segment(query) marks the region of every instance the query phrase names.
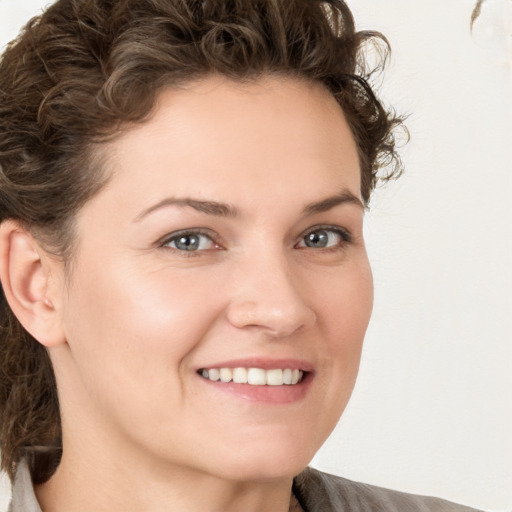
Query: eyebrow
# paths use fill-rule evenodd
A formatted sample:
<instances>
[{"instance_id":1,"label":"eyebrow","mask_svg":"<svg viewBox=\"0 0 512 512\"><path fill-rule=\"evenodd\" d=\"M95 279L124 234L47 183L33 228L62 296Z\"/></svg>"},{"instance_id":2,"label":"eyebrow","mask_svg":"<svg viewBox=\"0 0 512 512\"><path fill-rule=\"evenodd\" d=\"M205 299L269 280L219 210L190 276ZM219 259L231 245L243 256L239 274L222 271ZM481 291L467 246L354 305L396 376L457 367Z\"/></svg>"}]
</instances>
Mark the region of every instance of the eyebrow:
<instances>
[{"instance_id":1,"label":"eyebrow","mask_svg":"<svg viewBox=\"0 0 512 512\"><path fill-rule=\"evenodd\" d=\"M239 213L235 206L214 201L202 200L198 200L190 198L170 198L166 198L145 210L135 218L134 222L140 222L143 218L157 210L171 206L186 207L190 207L200 212L210 215L225 217L237 217Z\"/></svg>"},{"instance_id":2,"label":"eyebrow","mask_svg":"<svg viewBox=\"0 0 512 512\"><path fill-rule=\"evenodd\" d=\"M363 202L355 195L347 189L343 189L339 194L329 197L317 202L313 202L307 205L304 209L304 214L309 215L325 212L339 205L346 204L346 203L355 205L363 209L365 208Z\"/></svg>"},{"instance_id":3,"label":"eyebrow","mask_svg":"<svg viewBox=\"0 0 512 512\"><path fill-rule=\"evenodd\" d=\"M209 215L233 218L239 216L239 211L235 206L225 203L207 200L200 200L189 198L176 198L170 197L162 200L143 211L134 220L134 222L139 222L147 216L157 210L171 206L186 207L190 207L198 211ZM343 189L340 193L326 198L316 202L309 203L303 210L304 215L311 215L325 212L339 205L347 203L352 204L364 209L362 201L355 195L347 189Z\"/></svg>"}]
</instances>

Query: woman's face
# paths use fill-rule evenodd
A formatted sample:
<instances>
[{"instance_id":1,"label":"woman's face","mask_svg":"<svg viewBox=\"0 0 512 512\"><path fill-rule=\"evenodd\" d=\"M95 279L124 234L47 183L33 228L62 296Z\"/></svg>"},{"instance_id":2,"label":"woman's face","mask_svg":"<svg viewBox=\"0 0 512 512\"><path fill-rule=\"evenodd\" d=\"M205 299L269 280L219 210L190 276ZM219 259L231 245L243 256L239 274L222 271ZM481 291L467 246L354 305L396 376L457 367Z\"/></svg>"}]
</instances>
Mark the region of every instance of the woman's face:
<instances>
[{"instance_id":1,"label":"woman's face","mask_svg":"<svg viewBox=\"0 0 512 512\"><path fill-rule=\"evenodd\" d=\"M121 458L137 456L141 464L195 471L241 480L293 476L307 464L336 424L347 403L356 378L363 339L372 308L372 280L362 234L363 208L360 199L360 172L355 144L343 115L335 100L319 86L281 78L266 78L247 86L212 77L184 88L162 92L152 119L126 132L108 147L112 176L107 186L83 207L77 218L78 247L70 276L62 288L58 309L67 344L52 350L61 402L65 443L73 450L113 454ZM251 383L223 382L234 375L237 381L248 378Z\"/></svg>"}]
</instances>

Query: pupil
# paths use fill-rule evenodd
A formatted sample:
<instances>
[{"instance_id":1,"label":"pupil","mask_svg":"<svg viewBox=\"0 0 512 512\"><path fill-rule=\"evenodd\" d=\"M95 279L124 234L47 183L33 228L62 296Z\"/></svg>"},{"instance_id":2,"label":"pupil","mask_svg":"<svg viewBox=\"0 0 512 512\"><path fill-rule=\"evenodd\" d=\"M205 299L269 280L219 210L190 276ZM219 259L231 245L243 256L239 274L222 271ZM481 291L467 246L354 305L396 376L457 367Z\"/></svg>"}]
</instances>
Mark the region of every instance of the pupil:
<instances>
[{"instance_id":1,"label":"pupil","mask_svg":"<svg viewBox=\"0 0 512 512\"><path fill-rule=\"evenodd\" d=\"M328 240L328 234L324 231L317 231L319 232L310 233L306 238L306 245L310 247L323 248L327 246Z\"/></svg>"},{"instance_id":2,"label":"pupil","mask_svg":"<svg viewBox=\"0 0 512 512\"><path fill-rule=\"evenodd\" d=\"M187 235L181 237L177 240L176 245L179 249L187 250L189 251L197 249L199 244L199 239L197 236L193 235Z\"/></svg>"}]
</instances>

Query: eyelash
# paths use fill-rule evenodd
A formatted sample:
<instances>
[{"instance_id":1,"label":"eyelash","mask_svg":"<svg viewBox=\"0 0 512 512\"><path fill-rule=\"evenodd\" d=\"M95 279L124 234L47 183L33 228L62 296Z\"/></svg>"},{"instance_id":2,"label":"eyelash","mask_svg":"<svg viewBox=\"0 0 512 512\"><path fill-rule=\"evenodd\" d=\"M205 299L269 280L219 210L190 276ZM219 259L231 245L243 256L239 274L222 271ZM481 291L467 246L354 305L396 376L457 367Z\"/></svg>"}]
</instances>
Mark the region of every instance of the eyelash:
<instances>
[{"instance_id":1,"label":"eyelash","mask_svg":"<svg viewBox=\"0 0 512 512\"><path fill-rule=\"evenodd\" d=\"M178 240L178 239L193 236L203 236L208 238L217 248L221 246L215 240L211 232L199 229L193 229L173 233L169 236L167 236L158 242L158 247L166 250L170 250L177 253L183 257L197 257L209 249L185 251L174 247L169 247L169 244ZM316 249L323 252L337 252L345 249L347 244L353 243L353 238L350 232L338 226L324 225L319 225L312 228L302 235L300 241L304 242L309 235L322 231L333 233L340 237L341 241L334 246ZM315 249L305 245L299 247L299 249ZM294 247L298 248L296 243Z\"/></svg>"},{"instance_id":2,"label":"eyelash","mask_svg":"<svg viewBox=\"0 0 512 512\"><path fill-rule=\"evenodd\" d=\"M326 252L336 252L345 249L347 244L353 243L353 238L350 232L338 226L324 225L319 226L315 226L307 231L301 238L301 241L304 241L306 237L314 233L322 231L334 233L340 237L340 243L334 245L334 246L317 249ZM305 246L300 247L306 249L311 247Z\"/></svg>"},{"instance_id":3,"label":"eyelash","mask_svg":"<svg viewBox=\"0 0 512 512\"><path fill-rule=\"evenodd\" d=\"M158 246L163 249L170 250L177 253L181 256L186 257L196 257L201 255L204 250L187 251L168 246L171 242L176 241L180 238L195 236L203 236L208 238L215 246L220 247L220 245L215 242L213 235L211 232L199 229L193 229L191 230L186 230L173 233L169 236L167 236L159 242L158 241Z\"/></svg>"}]
</instances>

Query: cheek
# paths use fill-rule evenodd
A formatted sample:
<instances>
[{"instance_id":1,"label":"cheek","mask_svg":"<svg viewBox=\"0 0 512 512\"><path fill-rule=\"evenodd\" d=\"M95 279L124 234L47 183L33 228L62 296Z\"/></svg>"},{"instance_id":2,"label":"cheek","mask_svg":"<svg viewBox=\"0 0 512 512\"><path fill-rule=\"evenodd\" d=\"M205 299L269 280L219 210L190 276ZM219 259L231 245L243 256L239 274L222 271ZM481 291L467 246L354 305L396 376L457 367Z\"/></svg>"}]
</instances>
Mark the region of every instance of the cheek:
<instances>
[{"instance_id":1,"label":"cheek","mask_svg":"<svg viewBox=\"0 0 512 512\"><path fill-rule=\"evenodd\" d=\"M373 282L371 270L367 259L362 259L349 268L344 269L340 274L332 277L323 288L325 292L317 301L320 306L321 315L319 321L329 333L329 338L333 344L333 348L346 349L354 348L359 350L363 340L370 318L373 306Z\"/></svg>"},{"instance_id":2,"label":"cheek","mask_svg":"<svg viewBox=\"0 0 512 512\"><path fill-rule=\"evenodd\" d=\"M65 321L69 345L77 363L88 374L107 374L119 379L127 380L136 378L148 384L177 377L176 368L180 369L182 362L194 350L217 317L218 300L210 290L215 289L207 279L194 279L182 272L146 272L116 265L77 273L74 280Z\"/></svg>"},{"instance_id":3,"label":"cheek","mask_svg":"<svg viewBox=\"0 0 512 512\"><path fill-rule=\"evenodd\" d=\"M339 404L338 408L344 409L351 392L357 376L365 333L370 319L373 303L373 283L371 271L367 260L362 260L360 264L346 271L344 275L331 280L330 290L322 302L322 312L318 319L320 328L325 334L327 349L324 354L325 358L322 365L326 370L331 394Z\"/></svg>"},{"instance_id":4,"label":"cheek","mask_svg":"<svg viewBox=\"0 0 512 512\"><path fill-rule=\"evenodd\" d=\"M79 400L94 418L109 418L124 432L127 425L144 435L150 425L170 425L172 413L183 401L187 373L190 369L189 360L201 344L205 334L217 317L218 302L214 294L205 292L213 286L204 278L191 281L190 277L181 278L182 273L175 272L145 273L113 266L100 270L88 268L88 272L75 275L67 306L65 318L70 356L62 370L64 377L62 389L66 388L63 399Z\"/></svg>"},{"instance_id":5,"label":"cheek","mask_svg":"<svg viewBox=\"0 0 512 512\"><path fill-rule=\"evenodd\" d=\"M320 335L318 339L323 341L319 351L320 358L317 376L321 393L318 399L318 410L309 418L304 419L308 424L311 431L315 433L315 445L318 449L338 422L349 401L357 377L363 341L372 310L373 298L373 285L371 271L366 259L362 259L360 263L338 269L327 279L322 278L317 283L317 292L315 296L318 327Z\"/></svg>"}]
</instances>

